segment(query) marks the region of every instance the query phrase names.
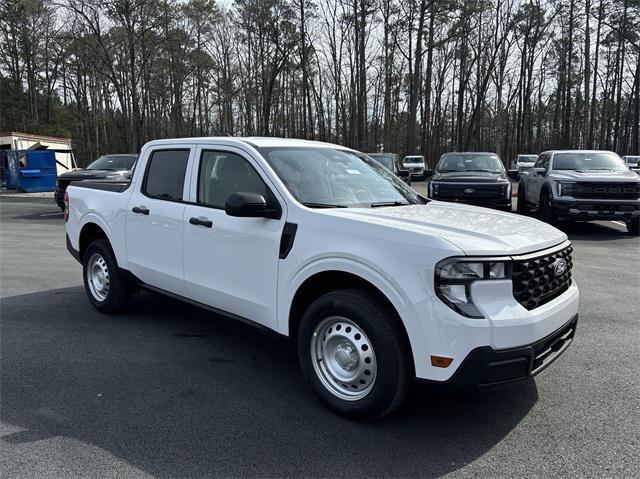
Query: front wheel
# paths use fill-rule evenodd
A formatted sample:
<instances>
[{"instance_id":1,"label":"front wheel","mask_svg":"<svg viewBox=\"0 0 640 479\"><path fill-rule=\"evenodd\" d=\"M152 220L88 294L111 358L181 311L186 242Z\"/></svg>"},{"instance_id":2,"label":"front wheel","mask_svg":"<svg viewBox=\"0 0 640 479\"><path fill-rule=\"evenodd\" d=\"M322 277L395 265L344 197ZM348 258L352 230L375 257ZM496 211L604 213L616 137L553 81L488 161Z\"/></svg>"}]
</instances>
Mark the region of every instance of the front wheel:
<instances>
[{"instance_id":1,"label":"front wheel","mask_svg":"<svg viewBox=\"0 0 640 479\"><path fill-rule=\"evenodd\" d=\"M544 192L540 199L540 216L542 220L549 224L553 225L557 223L557 217L553 209L550 196L548 192Z\"/></svg>"},{"instance_id":2,"label":"front wheel","mask_svg":"<svg viewBox=\"0 0 640 479\"><path fill-rule=\"evenodd\" d=\"M640 216L634 218L630 221L626 223L627 229L630 234L636 236L640 236Z\"/></svg>"},{"instance_id":3,"label":"front wheel","mask_svg":"<svg viewBox=\"0 0 640 479\"><path fill-rule=\"evenodd\" d=\"M412 374L409 346L394 311L373 295L359 290L340 290L323 295L310 306L303 317L298 334L298 350L301 366L314 391L329 408L348 417L363 420L373 420L388 414L402 402L408 390Z\"/></svg>"},{"instance_id":4,"label":"front wheel","mask_svg":"<svg viewBox=\"0 0 640 479\"><path fill-rule=\"evenodd\" d=\"M95 308L101 312L111 314L122 311L128 304L132 291L118 269L116 259L108 240L101 239L90 244L85 252L83 262L83 273L85 290L90 301Z\"/></svg>"},{"instance_id":5,"label":"front wheel","mask_svg":"<svg viewBox=\"0 0 640 479\"><path fill-rule=\"evenodd\" d=\"M520 214L528 214L530 211L528 204L526 202L524 185L521 182L518 187L517 202L517 212Z\"/></svg>"}]
</instances>

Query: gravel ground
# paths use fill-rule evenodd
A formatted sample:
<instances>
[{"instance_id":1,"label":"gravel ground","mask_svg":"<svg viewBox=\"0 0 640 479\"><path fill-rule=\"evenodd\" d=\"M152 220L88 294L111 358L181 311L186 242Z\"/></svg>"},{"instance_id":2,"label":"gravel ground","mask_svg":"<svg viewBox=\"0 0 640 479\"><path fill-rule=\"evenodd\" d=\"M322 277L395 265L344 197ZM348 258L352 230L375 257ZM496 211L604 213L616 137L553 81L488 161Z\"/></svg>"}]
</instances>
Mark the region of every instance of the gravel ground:
<instances>
[{"instance_id":1,"label":"gravel ground","mask_svg":"<svg viewBox=\"0 0 640 479\"><path fill-rule=\"evenodd\" d=\"M3 477L209 477L213 476L486 477L640 477L640 320L639 311L640 239L628 236L623 226L615 223L578 224L565 227L575 246L575 276L581 288L580 320L575 341L561 358L536 379L507 390L476 396L457 396L418 387L400 410L377 424L360 424L335 416L320 404L302 378L291 346L257 330L164 297L146 293L136 296L129 313L112 318L98 314L90 305L81 286L81 267L66 253L62 217L53 202L20 198L0 199L0 468Z\"/></svg>"}]
</instances>

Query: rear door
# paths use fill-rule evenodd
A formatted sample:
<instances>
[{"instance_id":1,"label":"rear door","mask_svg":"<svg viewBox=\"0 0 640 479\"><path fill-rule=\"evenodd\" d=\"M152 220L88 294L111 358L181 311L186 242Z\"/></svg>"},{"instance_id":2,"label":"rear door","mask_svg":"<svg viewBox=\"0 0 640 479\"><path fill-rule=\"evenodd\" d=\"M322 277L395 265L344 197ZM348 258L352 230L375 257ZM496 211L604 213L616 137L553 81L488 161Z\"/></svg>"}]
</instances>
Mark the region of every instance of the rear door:
<instances>
[{"instance_id":1,"label":"rear door","mask_svg":"<svg viewBox=\"0 0 640 479\"><path fill-rule=\"evenodd\" d=\"M276 308L278 269L280 242L285 221L284 202L257 163L253 158L237 148L217 146L203 147L197 149L191 182L190 203L186 206L183 217L184 271L188 297L196 301L265 325L271 328L276 328ZM283 212L282 219L228 217L224 209L227 198L234 192L254 192L278 202Z\"/></svg>"},{"instance_id":2,"label":"rear door","mask_svg":"<svg viewBox=\"0 0 640 479\"><path fill-rule=\"evenodd\" d=\"M132 272L146 284L186 297L183 274L182 243L182 223L185 207L184 199L188 193L189 183L189 165L192 149L189 145L171 145L171 147L159 147L150 151L146 163L138 166L144 168L142 180L137 182L129 202L126 220L126 240L128 261Z\"/></svg>"}]
</instances>

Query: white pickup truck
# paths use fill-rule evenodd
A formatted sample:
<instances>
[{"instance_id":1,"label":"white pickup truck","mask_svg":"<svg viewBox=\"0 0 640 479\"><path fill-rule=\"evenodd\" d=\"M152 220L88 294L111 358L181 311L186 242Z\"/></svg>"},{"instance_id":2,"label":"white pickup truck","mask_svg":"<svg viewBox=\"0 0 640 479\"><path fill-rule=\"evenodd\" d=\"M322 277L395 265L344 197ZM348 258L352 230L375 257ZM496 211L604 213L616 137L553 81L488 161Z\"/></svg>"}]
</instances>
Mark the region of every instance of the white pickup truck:
<instances>
[{"instance_id":1,"label":"white pickup truck","mask_svg":"<svg viewBox=\"0 0 640 479\"><path fill-rule=\"evenodd\" d=\"M533 218L471 206L429 200L416 193L392 173L362 153L331 144L271 138L194 138L153 141L144 146L130 182L85 181L70 185L67 191L65 217L68 249L83 266L84 283L89 300L100 312L121 312L134 292L141 288L173 296L234 318L251 322L297 341L300 364L314 391L332 410L357 419L376 419L400 404L414 379L465 387L484 388L530 378L554 361L569 345L576 331L579 294L571 275L572 248L564 233Z\"/></svg>"}]
</instances>

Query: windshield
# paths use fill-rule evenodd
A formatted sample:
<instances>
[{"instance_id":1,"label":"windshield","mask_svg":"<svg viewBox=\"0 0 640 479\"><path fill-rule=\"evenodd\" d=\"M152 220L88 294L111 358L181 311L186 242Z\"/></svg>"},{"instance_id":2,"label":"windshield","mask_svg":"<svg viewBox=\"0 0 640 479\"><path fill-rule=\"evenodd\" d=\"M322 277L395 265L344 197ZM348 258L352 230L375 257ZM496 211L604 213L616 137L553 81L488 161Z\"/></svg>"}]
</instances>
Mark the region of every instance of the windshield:
<instances>
[{"instance_id":1,"label":"windshield","mask_svg":"<svg viewBox=\"0 0 640 479\"><path fill-rule=\"evenodd\" d=\"M617 154L609 152L572 152L570 153L558 153L554 155L553 165L553 169L558 170L568 170L585 171L589 170L616 171L627 171L628 169L626 165Z\"/></svg>"},{"instance_id":2,"label":"windshield","mask_svg":"<svg viewBox=\"0 0 640 479\"><path fill-rule=\"evenodd\" d=\"M441 157L435 170L440 173L451 172L462 172L469 171L480 172L503 173L505 168L497 155L491 154L448 154Z\"/></svg>"},{"instance_id":3,"label":"windshield","mask_svg":"<svg viewBox=\"0 0 640 479\"><path fill-rule=\"evenodd\" d=\"M397 206L411 204L423 204L424 202L415 191L406 186L401 180L378 164L375 160L361 153L331 148L293 147L260 148L264 157L293 196L301 203L310 207L360 207Z\"/></svg>"},{"instance_id":4,"label":"windshield","mask_svg":"<svg viewBox=\"0 0 640 479\"><path fill-rule=\"evenodd\" d=\"M518 157L518 161L521 162L533 163L537 161L538 156L536 155L521 155Z\"/></svg>"},{"instance_id":5,"label":"windshield","mask_svg":"<svg viewBox=\"0 0 640 479\"><path fill-rule=\"evenodd\" d=\"M408 156L403 159L403 163L404 165L409 164L423 164L425 159L421 156Z\"/></svg>"},{"instance_id":6,"label":"windshield","mask_svg":"<svg viewBox=\"0 0 640 479\"><path fill-rule=\"evenodd\" d=\"M393 158L392 156L377 154L371 154L367 155L369 156L375 160L388 169L393 171Z\"/></svg>"},{"instance_id":7,"label":"windshield","mask_svg":"<svg viewBox=\"0 0 640 479\"><path fill-rule=\"evenodd\" d=\"M132 169L133 164L137 158L137 155L105 155L100 157L89 165L87 167L88 170L114 170L112 171L128 170Z\"/></svg>"}]
</instances>

